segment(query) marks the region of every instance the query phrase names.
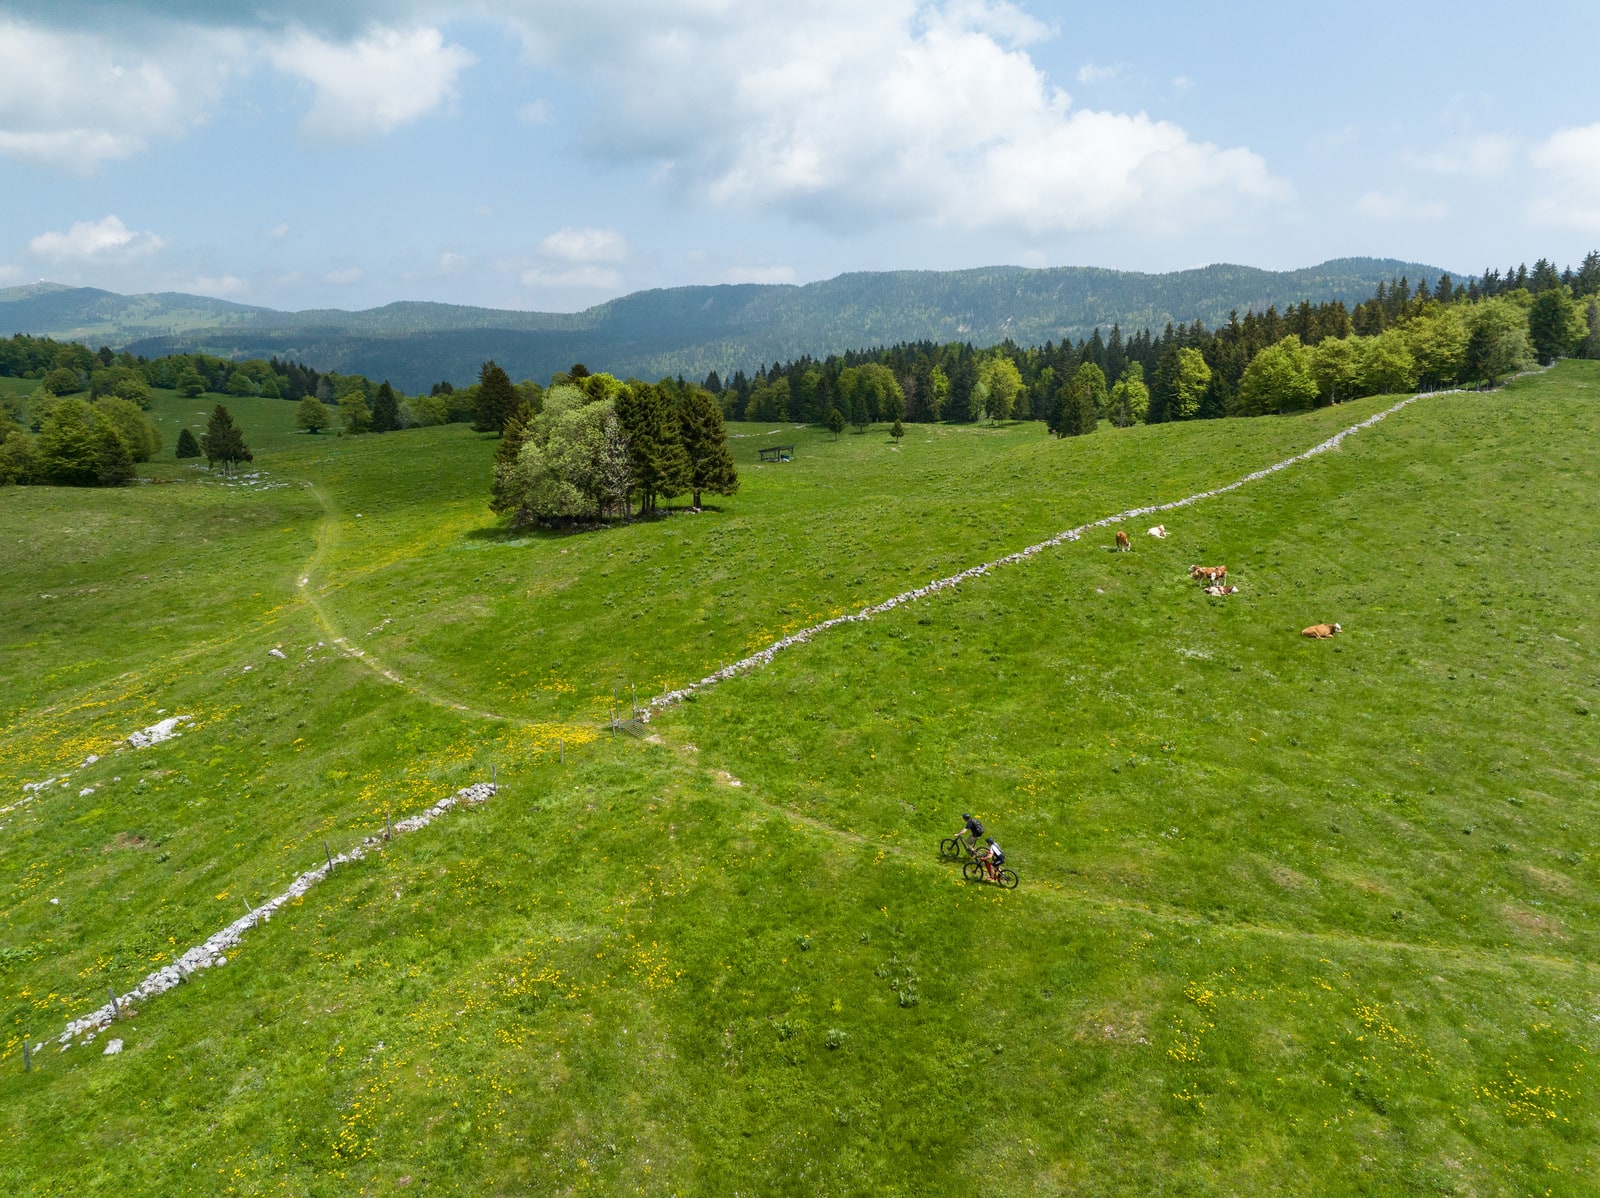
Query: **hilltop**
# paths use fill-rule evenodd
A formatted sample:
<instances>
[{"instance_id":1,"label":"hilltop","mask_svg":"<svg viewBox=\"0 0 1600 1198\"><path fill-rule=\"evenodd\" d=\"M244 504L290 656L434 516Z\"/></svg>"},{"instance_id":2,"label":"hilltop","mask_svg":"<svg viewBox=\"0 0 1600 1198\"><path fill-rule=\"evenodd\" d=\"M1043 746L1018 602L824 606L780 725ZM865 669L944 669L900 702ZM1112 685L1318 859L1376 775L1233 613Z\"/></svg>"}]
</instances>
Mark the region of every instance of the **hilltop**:
<instances>
[{"instance_id":1,"label":"hilltop","mask_svg":"<svg viewBox=\"0 0 1600 1198\"><path fill-rule=\"evenodd\" d=\"M573 314L526 312L407 301L364 311L329 309L284 312L176 293L132 296L49 284L0 290L0 331L44 335L151 355L198 350L227 357L288 357L328 370L388 379L410 391L424 390L434 381L469 382L485 359L494 357L515 377L545 378L577 361L602 362L616 375L702 377L708 372L902 341L1039 344L1086 336L1095 328L1160 329L1167 323L1224 323L1230 311L1339 300L1351 305L1369 297L1378 283L1397 277L1438 279L1440 268L1388 259L1345 258L1298 270L1277 272L1226 264L1157 275L1083 267L1046 268L992 267L961 271L857 272L802 286L753 284L678 287L633 293Z\"/></svg>"}]
</instances>

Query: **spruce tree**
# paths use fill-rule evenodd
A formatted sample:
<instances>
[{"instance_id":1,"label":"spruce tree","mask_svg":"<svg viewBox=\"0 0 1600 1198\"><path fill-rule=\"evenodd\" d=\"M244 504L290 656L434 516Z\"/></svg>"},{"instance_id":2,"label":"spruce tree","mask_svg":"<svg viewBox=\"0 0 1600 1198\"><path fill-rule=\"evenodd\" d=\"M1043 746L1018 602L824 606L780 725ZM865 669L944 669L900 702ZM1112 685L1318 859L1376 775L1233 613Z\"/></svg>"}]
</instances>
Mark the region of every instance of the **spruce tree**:
<instances>
[{"instance_id":1,"label":"spruce tree","mask_svg":"<svg viewBox=\"0 0 1600 1198\"><path fill-rule=\"evenodd\" d=\"M519 506L517 496L513 494L511 473L523 446L529 437L535 414L530 403L524 401L506 422L496 449L493 468L493 478L490 508L497 513L511 512Z\"/></svg>"},{"instance_id":2,"label":"spruce tree","mask_svg":"<svg viewBox=\"0 0 1600 1198\"><path fill-rule=\"evenodd\" d=\"M890 430L890 435L897 445L904 434L905 430L901 421L898 417L893 423Z\"/></svg>"},{"instance_id":3,"label":"spruce tree","mask_svg":"<svg viewBox=\"0 0 1600 1198\"><path fill-rule=\"evenodd\" d=\"M246 445L241 431L233 421L231 414L225 406L217 404L209 420L207 430L200 440L201 448L210 466L217 462L223 463L226 473L231 474L234 464L253 460L253 454Z\"/></svg>"},{"instance_id":4,"label":"spruce tree","mask_svg":"<svg viewBox=\"0 0 1600 1198\"><path fill-rule=\"evenodd\" d=\"M692 479L691 463L682 441L678 420L662 387L650 384L635 384L623 389L615 401L615 410L626 438L642 513L655 510L660 497L670 498L688 489Z\"/></svg>"},{"instance_id":5,"label":"spruce tree","mask_svg":"<svg viewBox=\"0 0 1600 1198\"><path fill-rule=\"evenodd\" d=\"M709 393L697 389L688 391L679 403L679 433L690 464L689 487L694 508L700 509L702 491L730 497L737 491L740 482L729 446L720 408Z\"/></svg>"},{"instance_id":6,"label":"spruce tree","mask_svg":"<svg viewBox=\"0 0 1600 1198\"><path fill-rule=\"evenodd\" d=\"M481 367L475 417L474 431L501 433L522 402L522 397L505 371L490 358Z\"/></svg>"},{"instance_id":7,"label":"spruce tree","mask_svg":"<svg viewBox=\"0 0 1600 1198\"><path fill-rule=\"evenodd\" d=\"M370 426L371 432L378 433L394 431L400 428L400 418L397 397L389 382L385 380L379 387L373 401Z\"/></svg>"},{"instance_id":8,"label":"spruce tree","mask_svg":"<svg viewBox=\"0 0 1600 1198\"><path fill-rule=\"evenodd\" d=\"M189 428L185 427L181 430L177 441L176 456L179 459L197 458L201 456L201 448L193 433Z\"/></svg>"},{"instance_id":9,"label":"spruce tree","mask_svg":"<svg viewBox=\"0 0 1600 1198\"><path fill-rule=\"evenodd\" d=\"M826 426L834 435L835 442L846 425L845 417L837 406L831 406L826 417Z\"/></svg>"},{"instance_id":10,"label":"spruce tree","mask_svg":"<svg viewBox=\"0 0 1600 1198\"><path fill-rule=\"evenodd\" d=\"M135 466L133 454L127 441L118 429L108 422L103 422L95 432L97 484L104 487L126 485L135 477Z\"/></svg>"}]
</instances>

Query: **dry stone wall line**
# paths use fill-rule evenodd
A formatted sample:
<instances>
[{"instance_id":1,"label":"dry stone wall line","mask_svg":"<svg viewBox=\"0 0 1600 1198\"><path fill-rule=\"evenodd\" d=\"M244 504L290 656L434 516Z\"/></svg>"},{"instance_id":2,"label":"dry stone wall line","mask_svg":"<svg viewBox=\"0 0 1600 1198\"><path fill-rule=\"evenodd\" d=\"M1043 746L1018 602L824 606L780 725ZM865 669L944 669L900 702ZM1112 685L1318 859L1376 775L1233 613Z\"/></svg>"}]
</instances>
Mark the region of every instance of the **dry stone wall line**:
<instances>
[{"instance_id":1,"label":"dry stone wall line","mask_svg":"<svg viewBox=\"0 0 1600 1198\"><path fill-rule=\"evenodd\" d=\"M770 663L781 651L807 642L815 636L837 626L859 622L950 589L1002 567L1017 564L1041 552L1080 539L1085 532L1147 515L1181 508L1231 492L1339 447L1348 436L1373 426L1420 399L1432 396L1461 393L1459 388L1443 391L1418 393L1396 403L1303 452L1245 476L1229 484L1165 503L1129 509L1070 529L1018 551L902 593L856 613L832 618L794 633L699 680L651 699L639 716L646 722L656 713L683 702L692 695L738 675Z\"/></svg>"},{"instance_id":2,"label":"dry stone wall line","mask_svg":"<svg viewBox=\"0 0 1600 1198\"><path fill-rule=\"evenodd\" d=\"M170 964L148 975L132 990L92 1012L69 1023L57 1040L62 1052L80 1037L92 1039L95 1033L110 1026L120 1012L138 1002L175 988L191 973L228 963L225 953L239 944L250 929L267 921L283 906L301 897L339 865L361 859L383 842L380 836L365 837L361 844L297 876L287 889L186 952ZM420 813L393 823L393 834L404 834L425 828L457 805L482 803L495 794L498 787L492 783L477 783L461 789Z\"/></svg>"}]
</instances>

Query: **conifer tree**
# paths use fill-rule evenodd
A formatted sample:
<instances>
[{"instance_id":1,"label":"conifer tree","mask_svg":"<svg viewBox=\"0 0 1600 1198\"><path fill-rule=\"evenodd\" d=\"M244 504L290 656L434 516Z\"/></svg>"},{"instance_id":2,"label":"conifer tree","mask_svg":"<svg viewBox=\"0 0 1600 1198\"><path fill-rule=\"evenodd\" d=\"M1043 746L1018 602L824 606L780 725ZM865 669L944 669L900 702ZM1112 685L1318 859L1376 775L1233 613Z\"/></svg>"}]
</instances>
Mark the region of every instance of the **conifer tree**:
<instances>
[{"instance_id":1,"label":"conifer tree","mask_svg":"<svg viewBox=\"0 0 1600 1198\"><path fill-rule=\"evenodd\" d=\"M836 405L828 409L825 425L834 435L834 440L837 441L840 434L846 426L845 417Z\"/></svg>"},{"instance_id":2,"label":"conifer tree","mask_svg":"<svg viewBox=\"0 0 1600 1198\"><path fill-rule=\"evenodd\" d=\"M400 418L397 397L389 382L385 380L379 387L374 398L371 413L370 430L375 433L380 433L397 430L400 426Z\"/></svg>"},{"instance_id":3,"label":"conifer tree","mask_svg":"<svg viewBox=\"0 0 1600 1198\"><path fill-rule=\"evenodd\" d=\"M897 418L893 423L890 430L890 435L897 445L904 434L905 431L901 420Z\"/></svg>"},{"instance_id":4,"label":"conifer tree","mask_svg":"<svg viewBox=\"0 0 1600 1198\"><path fill-rule=\"evenodd\" d=\"M694 507L699 510L703 491L731 497L737 490L740 482L729 446L720 408L709 393L693 388L685 394L678 408L679 432L689 463L689 486Z\"/></svg>"},{"instance_id":5,"label":"conifer tree","mask_svg":"<svg viewBox=\"0 0 1600 1198\"><path fill-rule=\"evenodd\" d=\"M656 510L658 497L670 498L688 489L692 475L690 461L682 441L677 418L663 389L659 385L635 384L623 389L615 399L615 410L626 439L642 513Z\"/></svg>"},{"instance_id":6,"label":"conifer tree","mask_svg":"<svg viewBox=\"0 0 1600 1198\"><path fill-rule=\"evenodd\" d=\"M513 491L512 478L518 457L530 434L535 415L531 404L524 400L506 423L496 447L490 508L497 513L512 511L518 507L518 500Z\"/></svg>"},{"instance_id":7,"label":"conifer tree","mask_svg":"<svg viewBox=\"0 0 1600 1198\"><path fill-rule=\"evenodd\" d=\"M481 367L475 417L474 431L500 433L521 403L522 397L504 369L490 359ZM574 370L582 369L575 365Z\"/></svg>"},{"instance_id":8,"label":"conifer tree","mask_svg":"<svg viewBox=\"0 0 1600 1198\"><path fill-rule=\"evenodd\" d=\"M185 427L180 432L176 447L176 457L180 459L197 458L201 456L201 448L193 433L189 428Z\"/></svg>"},{"instance_id":9,"label":"conifer tree","mask_svg":"<svg viewBox=\"0 0 1600 1198\"><path fill-rule=\"evenodd\" d=\"M96 476L100 486L122 486L132 481L135 475L135 466L133 454L127 441L116 427L109 422L102 422L95 432L96 452Z\"/></svg>"},{"instance_id":10,"label":"conifer tree","mask_svg":"<svg viewBox=\"0 0 1600 1198\"><path fill-rule=\"evenodd\" d=\"M225 472L231 475L235 463L253 461L253 455L245 443L241 430L235 424L230 412L225 406L217 404L209 420L207 430L200 440L201 448L207 459L208 467L218 462L224 464Z\"/></svg>"}]
</instances>

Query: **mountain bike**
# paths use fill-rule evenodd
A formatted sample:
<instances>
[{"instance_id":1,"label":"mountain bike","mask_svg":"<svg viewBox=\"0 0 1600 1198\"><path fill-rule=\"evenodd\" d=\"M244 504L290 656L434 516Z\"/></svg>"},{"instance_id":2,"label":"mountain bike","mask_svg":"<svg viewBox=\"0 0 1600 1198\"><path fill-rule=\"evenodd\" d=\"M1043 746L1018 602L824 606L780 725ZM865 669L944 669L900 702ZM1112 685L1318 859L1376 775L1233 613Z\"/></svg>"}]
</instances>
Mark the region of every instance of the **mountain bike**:
<instances>
[{"instance_id":1,"label":"mountain bike","mask_svg":"<svg viewBox=\"0 0 1600 1198\"><path fill-rule=\"evenodd\" d=\"M950 860L972 859L975 855L975 850L968 842L964 836L959 835L954 837L945 838L940 843L939 849L941 857Z\"/></svg>"},{"instance_id":2,"label":"mountain bike","mask_svg":"<svg viewBox=\"0 0 1600 1198\"><path fill-rule=\"evenodd\" d=\"M987 874L983 862L975 857L966 862L963 868L963 877L969 881L987 881ZM1017 874L1010 868L1002 866L998 871L996 883L1003 889L1009 890L1017 888L1019 882Z\"/></svg>"}]
</instances>

